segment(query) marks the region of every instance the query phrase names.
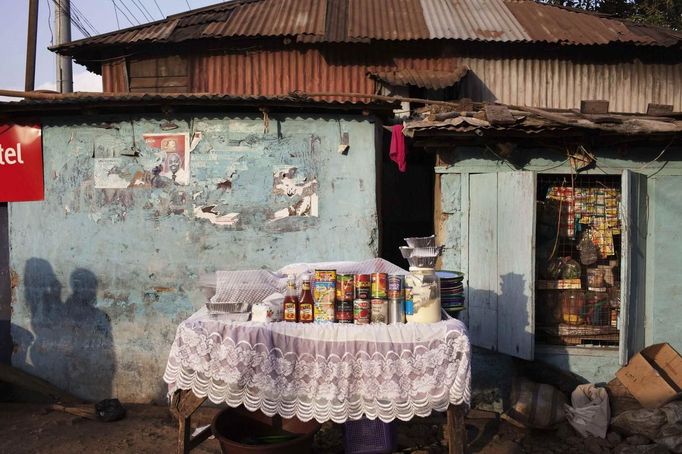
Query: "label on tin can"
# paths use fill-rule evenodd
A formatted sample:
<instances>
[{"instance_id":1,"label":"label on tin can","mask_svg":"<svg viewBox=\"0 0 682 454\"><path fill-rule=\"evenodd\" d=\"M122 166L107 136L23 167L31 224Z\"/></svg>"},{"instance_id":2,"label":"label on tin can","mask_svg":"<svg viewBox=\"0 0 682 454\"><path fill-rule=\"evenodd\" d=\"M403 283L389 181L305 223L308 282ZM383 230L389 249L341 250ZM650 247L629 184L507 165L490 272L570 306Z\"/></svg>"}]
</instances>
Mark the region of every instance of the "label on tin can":
<instances>
[{"instance_id":1,"label":"label on tin can","mask_svg":"<svg viewBox=\"0 0 682 454\"><path fill-rule=\"evenodd\" d=\"M314 315L315 322L334 322L334 310L336 282L336 270L315 270L315 280L313 285Z\"/></svg>"},{"instance_id":2,"label":"label on tin can","mask_svg":"<svg viewBox=\"0 0 682 454\"><path fill-rule=\"evenodd\" d=\"M385 298L387 297L387 287L388 275L385 273L372 273L371 276L371 297L376 299Z\"/></svg>"},{"instance_id":3,"label":"label on tin can","mask_svg":"<svg viewBox=\"0 0 682 454\"><path fill-rule=\"evenodd\" d=\"M389 299L402 299L404 296L404 276L395 274L388 276L388 286L387 295Z\"/></svg>"},{"instance_id":4,"label":"label on tin can","mask_svg":"<svg viewBox=\"0 0 682 454\"><path fill-rule=\"evenodd\" d=\"M352 302L354 298L354 275L350 274L338 274L336 280L336 301L343 301Z\"/></svg>"},{"instance_id":5,"label":"label on tin can","mask_svg":"<svg viewBox=\"0 0 682 454\"><path fill-rule=\"evenodd\" d=\"M346 301L337 301L336 306L335 317L337 323L353 323L353 303Z\"/></svg>"},{"instance_id":6,"label":"label on tin can","mask_svg":"<svg viewBox=\"0 0 682 454\"><path fill-rule=\"evenodd\" d=\"M355 299L369 299L371 292L371 278L369 274L355 274L354 281Z\"/></svg>"},{"instance_id":7,"label":"label on tin can","mask_svg":"<svg viewBox=\"0 0 682 454\"><path fill-rule=\"evenodd\" d=\"M404 304L405 304L405 315L414 315L414 304L412 300L406 300Z\"/></svg>"},{"instance_id":8,"label":"label on tin can","mask_svg":"<svg viewBox=\"0 0 682 454\"><path fill-rule=\"evenodd\" d=\"M355 324L370 324L370 312L371 304L370 300L362 299L356 299L353 303L353 319Z\"/></svg>"},{"instance_id":9,"label":"label on tin can","mask_svg":"<svg viewBox=\"0 0 682 454\"><path fill-rule=\"evenodd\" d=\"M384 299L371 299L371 323L387 323L388 315L388 301Z\"/></svg>"}]
</instances>

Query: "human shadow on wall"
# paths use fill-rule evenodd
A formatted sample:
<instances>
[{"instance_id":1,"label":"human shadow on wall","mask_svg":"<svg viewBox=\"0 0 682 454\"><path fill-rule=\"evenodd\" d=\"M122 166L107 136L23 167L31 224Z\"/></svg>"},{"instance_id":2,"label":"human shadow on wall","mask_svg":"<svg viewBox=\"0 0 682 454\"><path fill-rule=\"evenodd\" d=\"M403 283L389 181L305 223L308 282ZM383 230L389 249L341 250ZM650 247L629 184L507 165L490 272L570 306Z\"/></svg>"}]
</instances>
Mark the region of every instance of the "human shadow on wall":
<instances>
[{"instance_id":1,"label":"human shadow on wall","mask_svg":"<svg viewBox=\"0 0 682 454\"><path fill-rule=\"evenodd\" d=\"M24 294L30 317L30 326L34 339L14 339L25 353L13 356L14 365L27 370L49 381L53 384L82 398L96 400L111 397L113 379L116 368L111 322L107 314L96 307L98 280L90 270L80 268L73 271L70 277L71 294L64 303L61 299L62 286L49 262L39 258L31 258L26 262L24 272Z\"/></svg>"}]
</instances>

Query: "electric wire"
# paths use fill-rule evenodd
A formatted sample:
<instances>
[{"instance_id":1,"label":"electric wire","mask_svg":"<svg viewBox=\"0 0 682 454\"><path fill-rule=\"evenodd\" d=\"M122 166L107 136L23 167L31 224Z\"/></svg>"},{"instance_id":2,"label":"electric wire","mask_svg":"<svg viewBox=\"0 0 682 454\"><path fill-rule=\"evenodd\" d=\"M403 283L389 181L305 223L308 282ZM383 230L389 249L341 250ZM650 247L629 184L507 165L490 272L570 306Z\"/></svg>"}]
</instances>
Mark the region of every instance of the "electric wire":
<instances>
[{"instance_id":1,"label":"electric wire","mask_svg":"<svg viewBox=\"0 0 682 454\"><path fill-rule=\"evenodd\" d=\"M114 2L114 0L112 0L112 4L114 8L114 11L117 25L117 29L121 29L118 15L118 12L116 6Z\"/></svg>"},{"instance_id":2,"label":"electric wire","mask_svg":"<svg viewBox=\"0 0 682 454\"><path fill-rule=\"evenodd\" d=\"M99 34L99 32L90 21L83 11L73 3L73 0L72 1L72 6L76 11L80 18L83 23L88 26L89 29L95 34Z\"/></svg>"},{"instance_id":3,"label":"electric wire","mask_svg":"<svg viewBox=\"0 0 682 454\"><path fill-rule=\"evenodd\" d=\"M135 25L125 12L120 8L116 2L116 0L112 0L112 4L113 3L115 8L122 14L131 26L133 26Z\"/></svg>"},{"instance_id":4,"label":"electric wire","mask_svg":"<svg viewBox=\"0 0 682 454\"><path fill-rule=\"evenodd\" d=\"M54 34L52 28L52 22L51 13L52 15L50 0L45 0L47 6L48 14L48 20L47 22L48 28L50 32L50 46L54 45Z\"/></svg>"},{"instance_id":5,"label":"electric wire","mask_svg":"<svg viewBox=\"0 0 682 454\"><path fill-rule=\"evenodd\" d=\"M153 16L149 15L149 11L147 11L146 7L142 4L140 0L132 0L133 3L140 12L148 22L151 22L155 20Z\"/></svg>"},{"instance_id":6,"label":"electric wire","mask_svg":"<svg viewBox=\"0 0 682 454\"><path fill-rule=\"evenodd\" d=\"M136 16L130 9L127 4L124 0L120 0L120 2L126 10L137 23L137 25L140 25L141 23L139 19Z\"/></svg>"},{"instance_id":7,"label":"electric wire","mask_svg":"<svg viewBox=\"0 0 682 454\"><path fill-rule=\"evenodd\" d=\"M189 2L189 0L185 0L185 1L187 5L189 10L193 9L192 8Z\"/></svg>"},{"instance_id":8,"label":"electric wire","mask_svg":"<svg viewBox=\"0 0 682 454\"><path fill-rule=\"evenodd\" d=\"M160 13L162 18L166 17L165 16L165 15L161 9L157 1L158 0L153 0Z\"/></svg>"}]
</instances>

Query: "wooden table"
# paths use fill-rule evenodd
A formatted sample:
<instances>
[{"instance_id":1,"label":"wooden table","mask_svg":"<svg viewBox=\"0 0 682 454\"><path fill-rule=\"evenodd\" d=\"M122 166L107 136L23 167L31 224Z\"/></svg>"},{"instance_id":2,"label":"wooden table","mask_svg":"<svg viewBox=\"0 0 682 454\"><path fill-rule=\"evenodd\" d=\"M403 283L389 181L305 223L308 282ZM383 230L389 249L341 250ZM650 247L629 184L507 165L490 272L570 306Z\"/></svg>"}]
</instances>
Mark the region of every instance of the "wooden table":
<instances>
[{"instance_id":1,"label":"wooden table","mask_svg":"<svg viewBox=\"0 0 682 454\"><path fill-rule=\"evenodd\" d=\"M186 454L203 442L211 435L211 426L205 428L198 434L192 437L191 430L191 417L194 413L205 401L206 397L197 397L191 390L176 390L172 396L170 404L171 413L178 419L178 431L177 454ZM466 444L466 434L464 420L466 409L466 405L450 405L447 411L447 422L445 428L445 437L448 444L448 454L463 454Z\"/></svg>"}]
</instances>

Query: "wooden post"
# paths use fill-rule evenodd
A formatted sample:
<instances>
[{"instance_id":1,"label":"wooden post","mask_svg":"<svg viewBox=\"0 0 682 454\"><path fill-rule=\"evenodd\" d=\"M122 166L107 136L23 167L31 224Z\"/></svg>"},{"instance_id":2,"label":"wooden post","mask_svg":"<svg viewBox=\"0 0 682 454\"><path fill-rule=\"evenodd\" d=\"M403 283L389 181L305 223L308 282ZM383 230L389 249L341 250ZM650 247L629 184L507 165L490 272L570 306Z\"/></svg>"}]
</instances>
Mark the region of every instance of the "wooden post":
<instances>
[{"instance_id":1,"label":"wooden post","mask_svg":"<svg viewBox=\"0 0 682 454\"><path fill-rule=\"evenodd\" d=\"M206 397L201 398L197 396L190 390L178 390L173 393L170 405L171 412L178 420L178 431L177 454L187 454L194 448L210 436L210 427L205 429L195 437L191 437L191 415L205 402Z\"/></svg>"},{"instance_id":2,"label":"wooden post","mask_svg":"<svg viewBox=\"0 0 682 454\"><path fill-rule=\"evenodd\" d=\"M464 454L466 443L466 433L464 419L465 413L465 409L464 405L449 405L447 412L447 421L446 434L448 445L448 454Z\"/></svg>"}]
</instances>

